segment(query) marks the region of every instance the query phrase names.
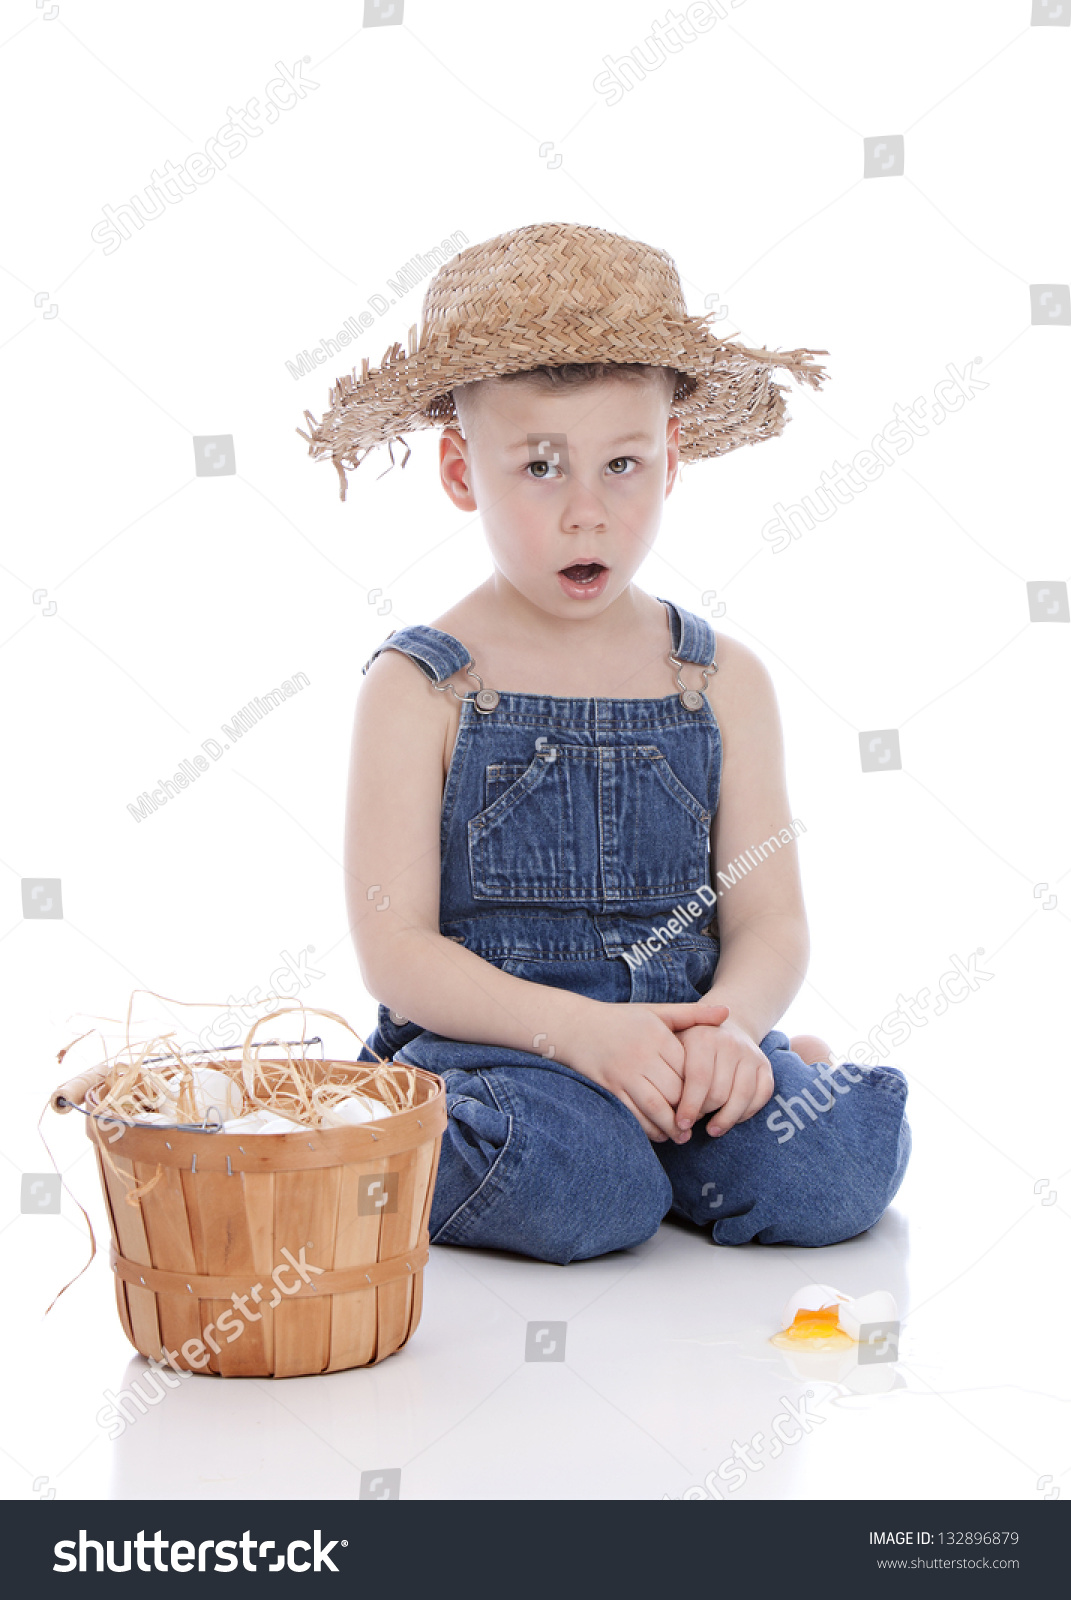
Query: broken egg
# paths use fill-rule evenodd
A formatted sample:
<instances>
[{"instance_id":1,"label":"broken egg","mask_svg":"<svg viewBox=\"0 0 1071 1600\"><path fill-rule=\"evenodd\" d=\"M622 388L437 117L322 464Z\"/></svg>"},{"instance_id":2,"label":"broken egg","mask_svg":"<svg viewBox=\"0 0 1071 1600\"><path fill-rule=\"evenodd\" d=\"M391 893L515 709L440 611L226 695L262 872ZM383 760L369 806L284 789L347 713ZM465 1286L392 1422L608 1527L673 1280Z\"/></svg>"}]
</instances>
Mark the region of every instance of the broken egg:
<instances>
[{"instance_id":1,"label":"broken egg","mask_svg":"<svg viewBox=\"0 0 1071 1600\"><path fill-rule=\"evenodd\" d=\"M879 1290L854 1298L828 1285L812 1284L799 1289L787 1302L782 1313L782 1328L770 1341L779 1348L792 1350L802 1346L813 1351L848 1350L859 1342L863 1325L896 1321L898 1317L896 1302L890 1292Z\"/></svg>"}]
</instances>

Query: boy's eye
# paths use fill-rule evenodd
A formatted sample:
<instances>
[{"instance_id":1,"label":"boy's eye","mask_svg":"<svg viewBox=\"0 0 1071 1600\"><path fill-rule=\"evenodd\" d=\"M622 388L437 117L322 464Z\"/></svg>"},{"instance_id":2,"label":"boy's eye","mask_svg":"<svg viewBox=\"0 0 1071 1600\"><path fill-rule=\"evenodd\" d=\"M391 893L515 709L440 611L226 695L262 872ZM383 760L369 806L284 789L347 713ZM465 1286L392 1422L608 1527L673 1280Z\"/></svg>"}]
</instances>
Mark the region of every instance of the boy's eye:
<instances>
[{"instance_id":1,"label":"boy's eye","mask_svg":"<svg viewBox=\"0 0 1071 1600\"><path fill-rule=\"evenodd\" d=\"M538 480L543 481L549 478L552 472L558 476L562 475L560 467L556 463L546 460L538 459L527 462L525 470ZM613 475L620 476L629 475L627 471L629 463L636 464L636 458L629 456L613 458L608 464Z\"/></svg>"}]
</instances>

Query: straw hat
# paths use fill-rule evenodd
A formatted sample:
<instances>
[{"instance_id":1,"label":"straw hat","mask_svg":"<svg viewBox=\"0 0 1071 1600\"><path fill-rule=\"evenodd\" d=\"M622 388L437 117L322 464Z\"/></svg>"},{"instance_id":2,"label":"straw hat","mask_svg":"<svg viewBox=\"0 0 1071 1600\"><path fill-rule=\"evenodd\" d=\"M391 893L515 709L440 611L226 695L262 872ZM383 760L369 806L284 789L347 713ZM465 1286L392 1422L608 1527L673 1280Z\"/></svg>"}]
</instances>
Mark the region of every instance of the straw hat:
<instances>
[{"instance_id":1,"label":"straw hat","mask_svg":"<svg viewBox=\"0 0 1071 1600\"><path fill-rule=\"evenodd\" d=\"M772 380L778 366L815 388L829 375L807 359L828 351L751 349L713 334L708 325L717 315L689 316L675 265L662 249L591 226L549 223L525 226L465 249L440 267L424 293L420 341L415 323L409 331L408 353L396 342L385 352L381 366L341 376L329 392L330 408L319 422L306 410L311 435L297 428L314 459L331 458L340 477L340 499L346 499L346 464L355 469L373 447L387 442L393 466L393 441L408 432L456 421L452 387L542 365L598 362L665 366L684 375L677 385L671 412L680 418L680 455L686 461L708 458L779 435L787 422L783 388Z\"/></svg>"}]
</instances>

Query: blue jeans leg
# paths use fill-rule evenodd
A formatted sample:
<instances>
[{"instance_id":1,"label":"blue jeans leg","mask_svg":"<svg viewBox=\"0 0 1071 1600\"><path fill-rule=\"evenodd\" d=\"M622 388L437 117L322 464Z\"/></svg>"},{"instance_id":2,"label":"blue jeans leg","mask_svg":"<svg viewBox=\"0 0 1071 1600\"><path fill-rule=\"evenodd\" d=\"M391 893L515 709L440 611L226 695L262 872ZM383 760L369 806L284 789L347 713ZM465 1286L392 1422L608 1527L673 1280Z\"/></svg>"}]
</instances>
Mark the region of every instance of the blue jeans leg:
<instances>
[{"instance_id":1,"label":"blue jeans leg","mask_svg":"<svg viewBox=\"0 0 1071 1600\"><path fill-rule=\"evenodd\" d=\"M774 1029L760 1043L772 1066L776 1091L766 1107L716 1140L706 1134L706 1117L698 1121L687 1144L664 1143L652 1146L673 1187L673 1212L712 1229L715 1243L733 1245L750 1242L821 1246L846 1240L869 1228L881 1217L900 1186L911 1150L911 1134L905 1115L907 1082L896 1068L807 1066L788 1046L788 1036Z\"/></svg>"},{"instance_id":2,"label":"blue jeans leg","mask_svg":"<svg viewBox=\"0 0 1071 1600\"><path fill-rule=\"evenodd\" d=\"M445 1069L448 1116L430 1217L432 1243L506 1249L560 1264L634 1246L654 1235L672 1203L672 1187L638 1121L616 1097L564 1064L547 1062L543 1065Z\"/></svg>"}]
</instances>

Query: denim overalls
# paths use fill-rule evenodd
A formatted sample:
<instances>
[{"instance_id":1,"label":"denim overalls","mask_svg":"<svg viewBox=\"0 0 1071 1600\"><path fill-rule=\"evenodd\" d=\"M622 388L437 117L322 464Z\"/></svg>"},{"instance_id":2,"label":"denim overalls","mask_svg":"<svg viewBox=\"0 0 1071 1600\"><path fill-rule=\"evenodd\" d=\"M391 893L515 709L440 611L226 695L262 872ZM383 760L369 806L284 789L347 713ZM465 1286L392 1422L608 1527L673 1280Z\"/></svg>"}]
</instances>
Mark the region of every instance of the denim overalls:
<instances>
[{"instance_id":1,"label":"denim overalls","mask_svg":"<svg viewBox=\"0 0 1071 1600\"><path fill-rule=\"evenodd\" d=\"M706 621L665 601L673 645L664 698L578 698L496 692L491 686L466 695L442 801L440 931L510 974L610 1002L678 1002L699 1000L711 985L719 956L709 844L721 773L721 733L705 696L686 681L715 670L715 633ZM560 1264L636 1244L651 1236L669 1210L711 1229L715 1242L823 1245L851 1237L877 1221L900 1185L910 1150L905 1079L896 1068L805 1066L777 1029L760 1041L776 1079L775 1098L754 1117L712 1140L700 1119L686 1144L651 1143L633 1114L612 1093L568 1066L567 1051L536 1034L530 1051L444 1038L381 1006L370 1044L377 1053L439 1073L446 1083L448 1114L430 1220L432 1242L508 1249ZM437 686L473 661L462 643L444 631L416 624L396 630L373 652L363 671L384 648L404 651Z\"/></svg>"}]
</instances>

